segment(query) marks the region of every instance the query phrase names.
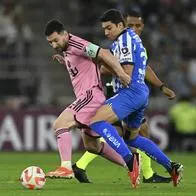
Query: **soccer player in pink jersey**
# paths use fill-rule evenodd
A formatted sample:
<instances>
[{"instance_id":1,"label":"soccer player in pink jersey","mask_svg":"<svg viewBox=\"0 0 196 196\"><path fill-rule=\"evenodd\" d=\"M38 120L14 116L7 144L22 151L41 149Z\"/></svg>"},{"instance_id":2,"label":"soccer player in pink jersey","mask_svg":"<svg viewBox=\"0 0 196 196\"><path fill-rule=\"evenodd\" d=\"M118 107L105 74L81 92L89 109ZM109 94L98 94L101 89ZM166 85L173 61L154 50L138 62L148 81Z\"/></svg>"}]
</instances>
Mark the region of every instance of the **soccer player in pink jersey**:
<instances>
[{"instance_id":1,"label":"soccer player in pink jersey","mask_svg":"<svg viewBox=\"0 0 196 196\"><path fill-rule=\"evenodd\" d=\"M53 125L57 139L57 144L61 160L61 166L54 171L47 173L47 177L59 177L70 178L74 177L71 162L72 146L70 128L81 128L85 127L83 135L82 134L85 147L88 151L95 152L112 161L121 165L124 164L123 159L106 143L99 141L99 136L88 128L91 118L95 114L97 110L105 101L105 97L102 88L98 66L94 63L92 59L97 59L106 64L108 69L112 71L121 81L125 86L129 84L130 78L124 71L114 56L108 51L110 50L103 49L96 45L71 34L66 31L62 23L56 20L52 20L47 23L45 30L46 39L49 43L58 53L52 57L65 65L69 73L73 87L76 96L76 100L61 113L56 120ZM124 142L121 146L128 149L127 145Z\"/></svg>"}]
</instances>

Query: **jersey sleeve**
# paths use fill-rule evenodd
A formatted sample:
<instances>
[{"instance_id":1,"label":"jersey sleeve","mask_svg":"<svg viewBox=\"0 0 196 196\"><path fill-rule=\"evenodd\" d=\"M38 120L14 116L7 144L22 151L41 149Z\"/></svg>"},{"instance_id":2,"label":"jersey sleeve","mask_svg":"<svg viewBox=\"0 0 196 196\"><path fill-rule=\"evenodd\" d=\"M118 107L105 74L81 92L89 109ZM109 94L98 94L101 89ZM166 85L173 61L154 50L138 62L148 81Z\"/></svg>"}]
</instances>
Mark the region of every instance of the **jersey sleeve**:
<instances>
[{"instance_id":1,"label":"jersey sleeve","mask_svg":"<svg viewBox=\"0 0 196 196\"><path fill-rule=\"evenodd\" d=\"M131 36L127 33L122 34L119 38L119 51L120 49L119 54L119 60L121 65L130 64L134 64L133 55L133 47L132 40Z\"/></svg>"},{"instance_id":2,"label":"jersey sleeve","mask_svg":"<svg viewBox=\"0 0 196 196\"><path fill-rule=\"evenodd\" d=\"M78 37L75 37L69 40L69 45L73 46L72 47L72 53L79 56L82 56L90 58L96 58L98 54L100 48L99 46L88 41Z\"/></svg>"}]
</instances>

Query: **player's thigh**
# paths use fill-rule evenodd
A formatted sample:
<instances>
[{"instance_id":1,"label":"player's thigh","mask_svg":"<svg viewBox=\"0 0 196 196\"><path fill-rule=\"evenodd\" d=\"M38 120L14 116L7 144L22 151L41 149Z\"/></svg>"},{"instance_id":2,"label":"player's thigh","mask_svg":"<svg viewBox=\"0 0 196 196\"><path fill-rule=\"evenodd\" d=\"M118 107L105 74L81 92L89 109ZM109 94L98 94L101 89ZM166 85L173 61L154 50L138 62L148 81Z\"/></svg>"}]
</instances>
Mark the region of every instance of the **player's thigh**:
<instances>
[{"instance_id":1,"label":"player's thigh","mask_svg":"<svg viewBox=\"0 0 196 196\"><path fill-rule=\"evenodd\" d=\"M101 120L108 121L109 123L113 123L124 118L125 117L130 113L130 111L127 104L129 102L129 98L126 93L127 92L122 91L110 98L111 99L106 100L105 105L101 106L98 110L95 115L92 119L92 122L103 121Z\"/></svg>"},{"instance_id":2,"label":"player's thigh","mask_svg":"<svg viewBox=\"0 0 196 196\"><path fill-rule=\"evenodd\" d=\"M144 117L144 119L140 127L140 129L139 134L144 137L148 138L149 137L148 124L146 119Z\"/></svg>"},{"instance_id":3,"label":"player's thigh","mask_svg":"<svg viewBox=\"0 0 196 196\"><path fill-rule=\"evenodd\" d=\"M64 110L57 118L53 124L54 131L55 130L64 128L65 129L69 129L77 126L77 122L75 121L74 114L70 111Z\"/></svg>"},{"instance_id":4,"label":"player's thigh","mask_svg":"<svg viewBox=\"0 0 196 196\"><path fill-rule=\"evenodd\" d=\"M111 106L107 104L104 105L99 108L94 116L93 118L92 116L91 123L101 121L106 121L110 123L113 123L117 121L118 119L117 115L114 112Z\"/></svg>"},{"instance_id":5,"label":"player's thigh","mask_svg":"<svg viewBox=\"0 0 196 196\"><path fill-rule=\"evenodd\" d=\"M117 94L112 97L105 102L105 104L109 105L111 108L116 117L116 119L121 120L123 119L135 110L135 106L132 99L133 95L130 93L128 89L123 89Z\"/></svg>"},{"instance_id":6,"label":"player's thigh","mask_svg":"<svg viewBox=\"0 0 196 196\"><path fill-rule=\"evenodd\" d=\"M130 140L134 139L138 136L139 132L139 128L130 127L125 123L124 122L123 127L125 131L124 138L126 140Z\"/></svg>"},{"instance_id":7,"label":"player's thigh","mask_svg":"<svg viewBox=\"0 0 196 196\"><path fill-rule=\"evenodd\" d=\"M123 137L124 133L123 124L122 126L122 121L119 120L117 121L112 124L117 130L120 136Z\"/></svg>"},{"instance_id":8,"label":"player's thigh","mask_svg":"<svg viewBox=\"0 0 196 196\"><path fill-rule=\"evenodd\" d=\"M84 129L82 132L82 137L85 149L89 152L97 154L99 153L101 149L101 145L100 138L99 136L93 136L88 134L88 131L87 133Z\"/></svg>"}]
</instances>

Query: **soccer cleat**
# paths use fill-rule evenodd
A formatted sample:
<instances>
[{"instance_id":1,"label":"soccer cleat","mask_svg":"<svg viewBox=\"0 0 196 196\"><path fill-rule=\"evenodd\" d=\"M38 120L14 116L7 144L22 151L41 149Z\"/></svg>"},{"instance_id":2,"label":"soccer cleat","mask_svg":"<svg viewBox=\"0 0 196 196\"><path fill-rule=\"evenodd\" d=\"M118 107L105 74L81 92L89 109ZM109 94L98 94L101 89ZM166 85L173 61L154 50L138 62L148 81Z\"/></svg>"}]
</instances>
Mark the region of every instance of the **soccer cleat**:
<instances>
[{"instance_id":1,"label":"soccer cleat","mask_svg":"<svg viewBox=\"0 0 196 196\"><path fill-rule=\"evenodd\" d=\"M46 175L46 177L51 178L62 178L69 179L74 178L74 175L73 170L68 169L64 167L60 167L56 169L56 170L48 172Z\"/></svg>"},{"instance_id":2,"label":"soccer cleat","mask_svg":"<svg viewBox=\"0 0 196 196\"><path fill-rule=\"evenodd\" d=\"M138 153L134 153L133 156L133 170L132 172L128 172L128 174L131 180L132 187L135 188L140 184L140 155Z\"/></svg>"},{"instance_id":3,"label":"soccer cleat","mask_svg":"<svg viewBox=\"0 0 196 196\"><path fill-rule=\"evenodd\" d=\"M174 162L171 163L172 169L170 173L173 183L174 186L176 187L180 182L182 178L183 166L182 164Z\"/></svg>"},{"instance_id":4,"label":"soccer cleat","mask_svg":"<svg viewBox=\"0 0 196 196\"><path fill-rule=\"evenodd\" d=\"M89 180L86 174L86 171L76 166L78 165L74 164L73 163L72 167L75 177L80 183L93 183L90 181Z\"/></svg>"},{"instance_id":5,"label":"soccer cleat","mask_svg":"<svg viewBox=\"0 0 196 196\"><path fill-rule=\"evenodd\" d=\"M146 180L143 176L143 183L168 183L172 181L171 177L164 177L159 175L155 173L153 173L152 177L151 177L147 179Z\"/></svg>"}]
</instances>

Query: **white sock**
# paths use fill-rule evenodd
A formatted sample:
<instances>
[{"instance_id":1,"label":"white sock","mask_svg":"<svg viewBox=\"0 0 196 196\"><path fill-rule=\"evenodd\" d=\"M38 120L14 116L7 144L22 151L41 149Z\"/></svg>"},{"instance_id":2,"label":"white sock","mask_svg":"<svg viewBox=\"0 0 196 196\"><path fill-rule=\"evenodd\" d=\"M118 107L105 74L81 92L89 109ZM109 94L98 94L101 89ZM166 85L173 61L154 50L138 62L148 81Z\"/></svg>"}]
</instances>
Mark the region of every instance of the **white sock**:
<instances>
[{"instance_id":1,"label":"white sock","mask_svg":"<svg viewBox=\"0 0 196 196\"><path fill-rule=\"evenodd\" d=\"M61 161L61 167L64 167L70 170L72 170L72 166L71 161Z\"/></svg>"}]
</instances>

